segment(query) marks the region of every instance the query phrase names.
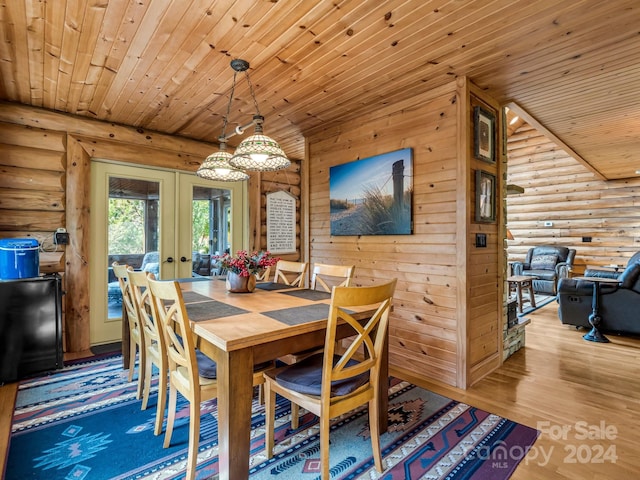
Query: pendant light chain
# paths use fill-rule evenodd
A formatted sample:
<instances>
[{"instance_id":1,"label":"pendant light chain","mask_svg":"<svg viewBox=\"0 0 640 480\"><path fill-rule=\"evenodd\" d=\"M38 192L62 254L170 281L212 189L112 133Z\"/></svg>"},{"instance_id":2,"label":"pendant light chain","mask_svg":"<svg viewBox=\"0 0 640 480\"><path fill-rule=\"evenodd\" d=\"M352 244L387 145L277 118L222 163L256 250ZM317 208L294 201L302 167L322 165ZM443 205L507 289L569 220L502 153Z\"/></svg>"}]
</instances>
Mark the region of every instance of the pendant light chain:
<instances>
[{"instance_id":1,"label":"pendant light chain","mask_svg":"<svg viewBox=\"0 0 640 480\"><path fill-rule=\"evenodd\" d=\"M230 66L234 70L233 81L228 100L226 114L223 119L222 133L218 138L220 151L208 156L195 174L204 178L227 181L247 180L249 176L246 171L274 171L287 168L291 163L278 143L264 134L263 129L264 118L260 113L255 91L249 75L249 62L241 59L233 59ZM251 123L236 126L235 131L227 136L226 129L229 123L237 79L238 72L244 72L255 110ZM255 128L254 134L248 137L239 144L232 155L226 151L227 141L231 136L241 134L251 125ZM288 183L288 178L285 171L285 177Z\"/></svg>"},{"instance_id":2,"label":"pendant light chain","mask_svg":"<svg viewBox=\"0 0 640 480\"><path fill-rule=\"evenodd\" d=\"M248 69L246 72L245 70L245 75L250 91L251 96L253 100L255 109L258 116L261 116L260 112L253 86L249 76Z\"/></svg>"},{"instance_id":3,"label":"pendant light chain","mask_svg":"<svg viewBox=\"0 0 640 480\"><path fill-rule=\"evenodd\" d=\"M226 151L227 141L226 130L229 120L236 83L237 77L237 72L234 72L233 81L228 101L226 114L223 118L222 134L218 137L220 150L207 157L201 165L196 173L197 176L211 180L222 181L227 182L244 181L248 180L249 176L245 171L232 167L229 162L232 155Z\"/></svg>"},{"instance_id":4,"label":"pendant light chain","mask_svg":"<svg viewBox=\"0 0 640 480\"><path fill-rule=\"evenodd\" d=\"M230 92L229 99L227 107L226 115L224 116L223 123L222 133L221 137L226 139L226 128L228 124L228 120L231 112L232 101L234 94L236 83L237 72L234 71L232 86Z\"/></svg>"}]
</instances>

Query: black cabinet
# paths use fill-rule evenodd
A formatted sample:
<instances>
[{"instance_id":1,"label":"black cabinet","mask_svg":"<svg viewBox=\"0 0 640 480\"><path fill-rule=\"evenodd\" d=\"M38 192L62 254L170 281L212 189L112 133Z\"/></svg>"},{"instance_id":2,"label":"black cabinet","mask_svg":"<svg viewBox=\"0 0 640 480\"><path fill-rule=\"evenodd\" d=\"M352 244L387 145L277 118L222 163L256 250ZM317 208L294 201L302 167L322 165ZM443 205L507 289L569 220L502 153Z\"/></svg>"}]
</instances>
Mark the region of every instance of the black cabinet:
<instances>
[{"instance_id":1,"label":"black cabinet","mask_svg":"<svg viewBox=\"0 0 640 480\"><path fill-rule=\"evenodd\" d=\"M62 300L61 277L57 274L31 278L0 281L0 383L16 381L32 374L62 368L63 364L62 337L62 319L61 304Z\"/></svg>"}]
</instances>

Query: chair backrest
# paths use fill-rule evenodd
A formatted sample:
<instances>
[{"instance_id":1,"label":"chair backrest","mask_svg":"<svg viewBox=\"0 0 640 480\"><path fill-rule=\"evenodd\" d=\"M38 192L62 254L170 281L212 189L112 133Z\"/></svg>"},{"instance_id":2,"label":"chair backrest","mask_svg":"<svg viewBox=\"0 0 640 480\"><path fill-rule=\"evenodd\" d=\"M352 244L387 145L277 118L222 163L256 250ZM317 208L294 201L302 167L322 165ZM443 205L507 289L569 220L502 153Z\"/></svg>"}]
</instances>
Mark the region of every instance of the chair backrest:
<instances>
[{"instance_id":1,"label":"chair backrest","mask_svg":"<svg viewBox=\"0 0 640 480\"><path fill-rule=\"evenodd\" d=\"M546 245L534 247L529 249L526 258L525 262L529 264L535 263L537 258L547 257L542 259L547 260L550 256L556 256L556 263L566 263L570 268L572 265L577 250L562 246ZM555 270L555 264L549 268L544 269ZM551 263L547 262L542 262L545 263Z\"/></svg>"},{"instance_id":2,"label":"chair backrest","mask_svg":"<svg viewBox=\"0 0 640 480\"><path fill-rule=\"evenodd\" d=\"M201 275L207 276L211 275L211 254L204 254L194 251L192 254L192 272Z\"/></svg>"},{"instance_id":3,"label":"chair backrest","mask_svg":"<svg viewBox=\"0 0 640 480\"><path fill-rule=\"evenodd\" d=\"M123 296L127 294L128 288L129 288L127 283L128 281L127 271L131 269L128 264L120 264L116 261L112 263L112 269L115 276L120 286Z\"/></svg>"},{"instance_id":4,"label":"chair backrest","mask_svg":"<svg viewBox=\"0 0 640 480\"><path fill-rule=\"evenodd\" d=\"M626 267L626 268L617 278L620 283L620 287L629 289L637 291L640 291L640 262L635 262Z\"/></svg>"},{"instance_id":5,"label":"chair backrest","mask_svg":"<svg viewBox=\"0 0 640 480\"><path fill-rule=\"evenodd\" d=\"M274 278L274 282L299 287L303 287L305 283L308 267L308 262L297 262L293 261L279 260L277 264ZM290 279L294 276L293 280Z\"/></svg>"},{"instance_id":6,"label":"chair backrest","mask_svg":"<svg viewBox=\"0 0 640 480\"><path fill-rule=\"evenodd\" d=\"M327 292L331 292L332 286L350 286L354 273L355 265L348 266L324 264L316 263L313 268L311 282L311 289L315 290L320 288Z\"/></svg>"},{"instance_id":7,"label":"chair backrest","mask_svg":"<svg viewBox=\"0 0 640 480\"><path fill-rule=\"evenodd\" d=\"M371 388L377 388L380 361L388 329L389 315L397 279L384 284L364 287L337 287L333 288L325 341L322 383L323 401L329 401L330 395L324 395L340 383L356 378L362 379L363 385L368 383ZM349 338L347 344L342 343L343 352L336 363L334 357L336 346L336 332L339 322L345 321L352 328L355 334ZM366 307L369 312L372 305L377 309L368 319L365 325L361 325L357 318L358 307Z\"/></svg>"},{"instance_id":8,"label":"chair backrest","mask_svg":"<svg viewBox=\"0 0 640 480\"><path fill-rule=\"evenodd\" d=\"M117 261L112 264L114 274L118 280L122 294L122 298L126 313L132 338L142 344L144 340L144 331L139 316L129 278L129 273L133 271L133 268L127 265L120 265Z\"/></svg>"},{"instance_id":9,"label":"chair backrest","mask_svg":"<svg viewBox=\"0 0 640 480\"><path fill-rule=\"evenodd\" d=\"M160 281L149 278L148 280L153 306L154 321L162 330L165 340L170 375L180 368L186 369L191 388L199 384L197 364L195 353L195 344L179 283L175 281Z\"/></svg>"},{"instance_id":10,"label":"chair backrest","mask_svg":"<svg viewBox=\"0 0 640 480\"><path fill-rule=\"evenodd\" d=\"M166 356L166 346L164 334L161 327L155 320L153 314L153 301L149 287L149 279L155 280L154 274L140 271L130 271L128 274L130 283L130 287L133 294L141 323L144 330L144 339L147 346L155 347L160 355Z\"/></svg>"},{"instance_id":11,"label":"chair backrest","mask_svg":"<svg viewBox=\"0 0 640 480\"><path fill-rule=\"evenodd\" d=\"M264 269L261 273L257 273L255 276L257 281L262 281L266 282L269 281L269 280L271 268L270 266Z\"/></svg>"}]
</instances>

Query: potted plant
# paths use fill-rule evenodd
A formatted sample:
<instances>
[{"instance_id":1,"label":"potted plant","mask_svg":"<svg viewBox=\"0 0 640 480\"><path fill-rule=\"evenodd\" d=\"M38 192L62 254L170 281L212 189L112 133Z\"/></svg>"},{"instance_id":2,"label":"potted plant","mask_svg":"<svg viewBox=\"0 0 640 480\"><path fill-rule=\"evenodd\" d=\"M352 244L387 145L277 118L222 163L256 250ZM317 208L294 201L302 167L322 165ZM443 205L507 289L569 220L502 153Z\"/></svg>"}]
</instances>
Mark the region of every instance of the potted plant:
<instances>
[{"instance_id":1,"label":"potted plant","mask_svg":"<svg viewBox=\"0 0 640 480\"><path fill-rule=\"evenodd\" d=\"M269 251L256 251L249 253L244 250L238 250L234 256L227 253L213 257L218 261L219 265L227 271L226 285L229 292L238 293L246 293L255 291L256 279L255 275L268 267L275 265L280 259L271 255Z\"/></svg>"}]
</instances>

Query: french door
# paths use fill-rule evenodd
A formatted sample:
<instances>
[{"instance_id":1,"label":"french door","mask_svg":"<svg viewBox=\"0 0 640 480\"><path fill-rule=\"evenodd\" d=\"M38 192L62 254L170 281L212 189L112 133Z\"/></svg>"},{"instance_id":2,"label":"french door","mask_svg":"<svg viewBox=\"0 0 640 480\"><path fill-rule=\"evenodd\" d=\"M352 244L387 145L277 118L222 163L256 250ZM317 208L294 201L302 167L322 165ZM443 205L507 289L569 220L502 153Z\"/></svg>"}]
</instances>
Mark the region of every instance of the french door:
<instances>
[{"instance_id":1,"label":"french door","mask_svg":"<svg viewBox=\"0 0 640 480\"><path fill-rule=\"evenodd\" d=\"M91 171L91 199L90 238L91 246L90 277L90 336L92 345L120 341L122 329L122 298L118 283L110 266L115 261L149 272L161 279L186 279L214 274L211 256L246 247L248 235L247 188L245 182L230 183L209 181L187 173L125 165L101 161L93 161Z\"/></svg>"}]
</instances>

